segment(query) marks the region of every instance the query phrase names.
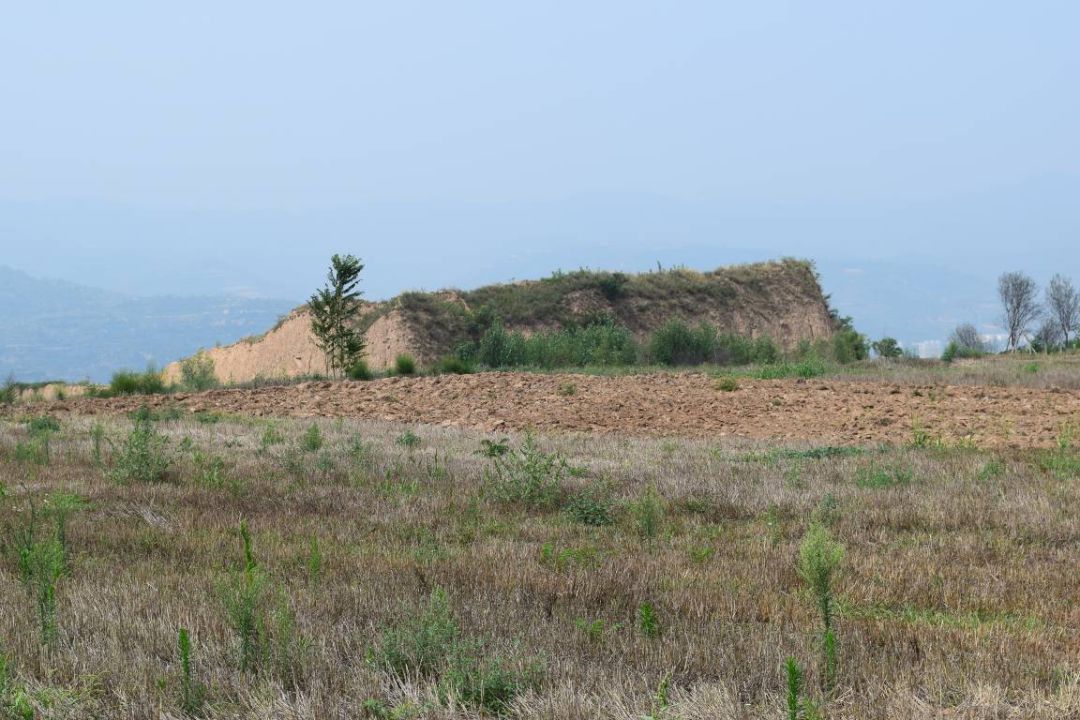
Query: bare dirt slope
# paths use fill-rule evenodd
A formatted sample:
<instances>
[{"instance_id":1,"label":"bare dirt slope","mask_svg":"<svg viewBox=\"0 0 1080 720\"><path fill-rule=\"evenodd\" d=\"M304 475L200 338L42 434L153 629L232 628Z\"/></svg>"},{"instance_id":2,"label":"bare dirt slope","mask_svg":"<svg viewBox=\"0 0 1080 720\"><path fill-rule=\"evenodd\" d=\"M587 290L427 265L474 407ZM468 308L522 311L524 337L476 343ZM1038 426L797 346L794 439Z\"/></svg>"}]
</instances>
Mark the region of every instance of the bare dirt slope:
<instances>
[{"instance_id":1,"label":"bare dirt slope","mask_svg":"<svg viewBox=\"0 0 1080 720\"><path fill-rule=\"evenodd\" d=\"M391 367L397 354L410 353L423 367L432 365L462 342L473 340L498 317L509 330L532 332L610 319L641 338L674 318L690 323L708 322L719 330L749 337L769 337L788 350L802 342L828 339L833 329L828 305L810 262L786 260L720 268L707 272L679 269L633 275L586 271L559 273L545 279L487 286L468 291L446 290L434 293L408 292L386 302L366 304L360 323L368 343L367 363L376 370ZM246 382L258 378L296 377L324 371L323 360L310 332L308 313L300 306L268 333L208 351L220 381L230 383ZM172 363L164 370L168 383L180 379L180 363Z\"/></svg>"},{"instance_id":2,"label":"bare dirt slope","mask_svg":"<svg viewBox=\"0 0 1080 720\"><path fill-rule=\"evenodd\" d=\"M608 377L570 374L485 373L476 375L397 378L368 382L316 382L267 388L218 390L200 394L104 399L76 398L49 406L54 410L90 414L132 411L144 403L159 407L175 403L191 411L214 411L258 416L351 417L474 427L492 432L515 429L700 437L739 436L785 440L805 440L823 444L910 443L916 428L930 437L950 441L966 440L983 447L1053 446L1065 423L1080 421L1080 391L960 386L916 387L873 382L804 380L740 381L736 391L720 390L714 378L701 374L663 374Z\"/></svg>"},{"instance_id":3,"label":"bare dirt slope","mask_svg":"<svg viewBox=\"0 0 1080 720\"><path fill-rule=\"evenodd\" d=\"M264 335L240 341L232 345L213 348L206 351L214 363L215 373L220 381L226 384L247 382L260 378L284 378L322 374L326 371L324 356L317 346L310 328L310 316L305 306L292 312ZM379 369L391 366L396 355L411 352L416 344L414 333L399 311L391 310L375 319L365 333L367 344L367 359L372 366ZM181 377L180 363L174 361L164 369L164 378L167 383L178 383Z\"/></svg>"}]
</instances>

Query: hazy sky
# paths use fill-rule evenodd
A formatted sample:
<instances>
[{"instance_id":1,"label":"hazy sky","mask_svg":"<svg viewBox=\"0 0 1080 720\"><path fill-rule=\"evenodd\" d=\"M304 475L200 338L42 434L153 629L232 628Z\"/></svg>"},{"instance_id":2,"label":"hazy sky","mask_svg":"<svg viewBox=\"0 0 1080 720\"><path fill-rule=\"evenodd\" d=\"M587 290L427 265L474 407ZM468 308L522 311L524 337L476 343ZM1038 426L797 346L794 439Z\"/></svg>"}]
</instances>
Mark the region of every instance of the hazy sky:
<instances>
[{"instance_id":1,"label":"hazy sky","mask_svg":"<svg viewBox=\"0 0 1080 720\"><path fill-rule=\"evenodd\" d=\"M380 298L410 287L464 286L586 265L628 269L683 263L705 267L761 257L795 255L818 259L829 288L872 273L859 294L909 274L953 272L983 278L991 298L996 272L1017 267L1042 276L1058 269L1080 275L1080 4L1073 2L707 2L385 3L101 2L10 3L0 27L0 264L129 292L232 292L302 299L320 282L331 251L353 252L366 260L368 294ZM867 301L836 294L858 318ZM897 301L915 307L922 289Z\"/></svg>"}]
</instances>

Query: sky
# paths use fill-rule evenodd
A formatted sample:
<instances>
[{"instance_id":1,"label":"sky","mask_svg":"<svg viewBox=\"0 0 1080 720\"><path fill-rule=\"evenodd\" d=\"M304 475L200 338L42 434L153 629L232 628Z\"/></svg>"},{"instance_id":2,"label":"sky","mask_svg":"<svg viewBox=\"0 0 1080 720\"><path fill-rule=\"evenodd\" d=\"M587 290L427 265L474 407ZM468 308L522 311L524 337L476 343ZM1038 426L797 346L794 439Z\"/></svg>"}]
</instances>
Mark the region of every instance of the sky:
<instances>
[{"instance_id":1,"label":"sky","mask_svg":"<svg viewBox=\"0 0 1080 720\"><path fill-rule=\"evenodd\" d=\"M910 342L940 338L954 322L970 319L993 331L995 277L1004 270L1025 269L1043 283L1053 271L1080 276L1080 42L1080 4L1073 2L552 2L542 3L192 2L172 4L104 1L15 3L0 24L0 265L134 294L230 294L303 300L321 282L330 253L351 252L366 261L365 288L374 299L417 288L466 287L583 266L627 270L683 264L701 268L779 256L814 258L835 303L873 335L888 332Z\"/></svg>"}]
</instances>

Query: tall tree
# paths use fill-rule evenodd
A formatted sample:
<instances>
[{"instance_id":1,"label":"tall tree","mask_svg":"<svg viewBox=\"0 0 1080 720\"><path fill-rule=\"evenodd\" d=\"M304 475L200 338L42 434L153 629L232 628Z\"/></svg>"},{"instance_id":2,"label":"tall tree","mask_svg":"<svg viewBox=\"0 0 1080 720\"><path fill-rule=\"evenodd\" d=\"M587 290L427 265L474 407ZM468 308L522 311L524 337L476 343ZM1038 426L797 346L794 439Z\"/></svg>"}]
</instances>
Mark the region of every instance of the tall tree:
<instances>
[{"instance_id":1,"label":"tall tree","mask_svg":"<svg viewBox=\"0 0 1080 720\"><path fill-rule=\"evenodd\" d=\"M1059 274L1055 274L1046 290L1046 304L1048 313L1062 336L1066 345L1069 343L1069 332L1080 328L1080 295L1069 279Z\"/></svg>"},{"instance_id":2,"label":"tall tree","mask_svg":"<svg viewBox=\"0 0 1080 720\"><path fill-rule=\"evenodd\" d=\"M308 304L312 316L311 327L318 346L324 354L328 373L337 375L345 371L363 357L365 346L363 335L355 328L355 321L361 309L359 299L362 294L357 288L360 273L364 267L360 260L351 255L343 256L336 254L331 257L331 264L327 277L327 285L312 295Z\"/></svg>"},{"instance_id":3,"label":"tall tree","mask_svg":"<svg viewBox=\"0 0 1080 720\"><path fill-rule=\"evenodd\" d=\"M1041 309L1036 299L1038 290L1034 279L1021 272L1009 272L999 276L999 295L1003 308L1003 318L1008 335L1008 350L1017 350L1021 339L1026 337L1032 324L1040 317Z\"/></svg>"}]
</instances>

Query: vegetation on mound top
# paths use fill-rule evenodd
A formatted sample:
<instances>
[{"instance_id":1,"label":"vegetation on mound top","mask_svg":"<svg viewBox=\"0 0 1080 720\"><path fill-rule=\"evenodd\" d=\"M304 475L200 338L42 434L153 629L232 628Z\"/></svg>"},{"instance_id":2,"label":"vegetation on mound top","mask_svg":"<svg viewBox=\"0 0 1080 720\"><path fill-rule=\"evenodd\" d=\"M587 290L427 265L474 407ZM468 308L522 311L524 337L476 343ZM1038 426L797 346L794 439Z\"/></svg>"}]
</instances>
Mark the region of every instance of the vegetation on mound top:
<instances>
[{"instance_id":1,"label":"vegetation on mound top","mask_svg":"<svg viewBox=\"0 0 1080 720\"><path fill-rule=\"evenodd\" d=\"M634 274L581 269L569 272L557 271L543 279L480 287L469 291L449 290L438 293L407 292L387 304L370 311L360 323L363 330L394 309L400 311L412 327L422 355L441 356L463 342L479 343L482 335L497 322L508 328L531 332L573 329L606 323L622 326L637 336L651 331L667 320L686 320L701 316L703 309L714 313L732 305L741 295L763 295L768 288L783 288L785 293L827 306L811 262L787 259L775 262L727 267L705 273L681 268ZM763 316L781 308L769 308L770 298L758 297L756 308Z\"/></svg>"}]
</instances>

